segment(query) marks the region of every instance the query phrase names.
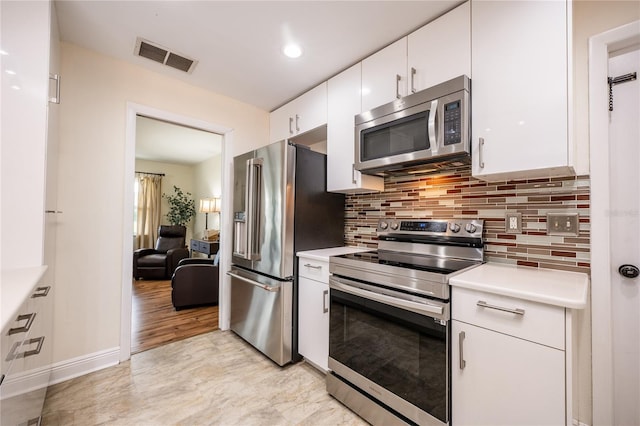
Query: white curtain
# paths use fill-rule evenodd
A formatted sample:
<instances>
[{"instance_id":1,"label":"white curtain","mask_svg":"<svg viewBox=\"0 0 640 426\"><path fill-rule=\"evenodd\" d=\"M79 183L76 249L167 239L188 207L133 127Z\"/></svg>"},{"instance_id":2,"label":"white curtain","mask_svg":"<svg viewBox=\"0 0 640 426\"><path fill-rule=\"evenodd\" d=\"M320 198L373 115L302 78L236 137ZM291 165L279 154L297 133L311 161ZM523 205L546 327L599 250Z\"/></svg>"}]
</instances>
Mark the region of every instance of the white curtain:
<instances>
[{"instance_id":1,"label":"white curtain","mask_svg":"<svg viewBox=\"0 0 640 426\"><path fill-rule=\"evenodd\" d=\"M160 224L161 214L161 184L162 176L158 175L141 173L136 173L136 178L138 186L137 209L136 214L135 247L140 248L154 248L157 237L157 231Z\"/></svg>"}]
</instances>

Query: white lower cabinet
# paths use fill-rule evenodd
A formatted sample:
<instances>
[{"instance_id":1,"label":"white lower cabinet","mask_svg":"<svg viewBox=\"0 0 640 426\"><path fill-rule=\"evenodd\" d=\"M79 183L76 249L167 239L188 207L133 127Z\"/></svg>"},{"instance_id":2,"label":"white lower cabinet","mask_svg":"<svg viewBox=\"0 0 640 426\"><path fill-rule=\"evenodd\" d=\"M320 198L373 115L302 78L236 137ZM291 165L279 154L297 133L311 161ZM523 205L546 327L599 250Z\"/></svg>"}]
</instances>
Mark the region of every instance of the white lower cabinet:
<instances>
[{"instance_id":1,"label":"white lower cabinet","mask_svg":"<svg viewBox=\"0 0 640 426\"><path fill-rule=\"evenodd\" d=\"M566 361L564 346L565 325L564 308L471 290L453 287L452 292L452 380L452 424L456 426L471 425L536 425L565 425L567 420Z\"/></svg>"},{"instance_id":2,"label":"white lower cabinet","mask_svg":"<svg viewBox=\"0 0 640 426\"><path fill-rule=\"evenodd\" d=\"M308 362L324 371L328 371L329 314L329 301L328 262L299 257L298 282L298 351Z\"/></svg>"}]
</instances>

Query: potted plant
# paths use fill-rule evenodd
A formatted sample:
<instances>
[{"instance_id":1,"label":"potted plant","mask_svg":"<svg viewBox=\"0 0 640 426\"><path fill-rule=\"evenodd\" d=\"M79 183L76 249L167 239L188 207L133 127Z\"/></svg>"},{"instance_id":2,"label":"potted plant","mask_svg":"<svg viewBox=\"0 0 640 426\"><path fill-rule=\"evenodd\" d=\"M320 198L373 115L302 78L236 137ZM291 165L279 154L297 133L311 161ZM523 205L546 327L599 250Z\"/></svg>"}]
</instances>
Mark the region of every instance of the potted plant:
<instances>
[{"instance_id":1,"label":"potted plant","mask_svg":"<svg viewBox=\"0 0 640 426\"><path fill-rule=\"evenodd\" d=\"M192 194L188 192L184 192L178 187L174 185L174 195L168 195L163 193L162 197L167 199L170 207L169 212L165 215L171 225L175 225L186 226L186 225L196 213L195 202L191 197Z\"/></svg>"}]
</instances>

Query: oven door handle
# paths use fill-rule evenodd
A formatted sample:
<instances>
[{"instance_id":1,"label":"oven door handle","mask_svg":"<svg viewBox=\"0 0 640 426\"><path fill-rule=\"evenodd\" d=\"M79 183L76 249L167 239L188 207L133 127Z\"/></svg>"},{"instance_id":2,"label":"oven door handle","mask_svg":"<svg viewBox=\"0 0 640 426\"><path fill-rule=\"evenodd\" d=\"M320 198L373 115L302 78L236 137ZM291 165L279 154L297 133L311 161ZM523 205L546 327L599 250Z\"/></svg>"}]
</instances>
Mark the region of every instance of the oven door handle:
<instances>
[{"instance_id":1,"label":"oven door handle","mask_svg":"<svg viewBox=\"0 0 640 426\"><path fill-rule=\"evenodd\" d=\"M342 291L347 293L365 298L395 307L408 310L420 314L430 314L443 315L444 311L443 306L409 301L363 289L339 282L336 278L330 278L330 288Z\"/></svg>"}]
</instances>

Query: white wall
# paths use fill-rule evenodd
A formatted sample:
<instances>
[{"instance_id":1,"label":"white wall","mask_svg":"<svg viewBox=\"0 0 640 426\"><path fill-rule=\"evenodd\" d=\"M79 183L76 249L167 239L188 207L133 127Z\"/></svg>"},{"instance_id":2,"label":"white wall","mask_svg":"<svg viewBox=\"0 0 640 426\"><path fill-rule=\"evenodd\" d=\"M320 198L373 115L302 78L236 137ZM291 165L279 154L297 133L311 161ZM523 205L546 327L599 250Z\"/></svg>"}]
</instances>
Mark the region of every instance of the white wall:
<instances>
[{"instance_id":1,"label":"white wall","mask_svg":"<svg viewBox=\"0 0 640 426\"><path fill-rule=\"evenodd\" d=\"M122 261L124 238L131 239L123 230L123 202L127 101L180 115L219 124L234 130L232 153L241 153L264 144L268 141L269 113L257 108L67 43L62 43L62 99L60 119L59 183L58 207L65 212L58 226L55 311L54 362L62 363L117 348L120 343Z\"/></svg>"}]
</instances>

